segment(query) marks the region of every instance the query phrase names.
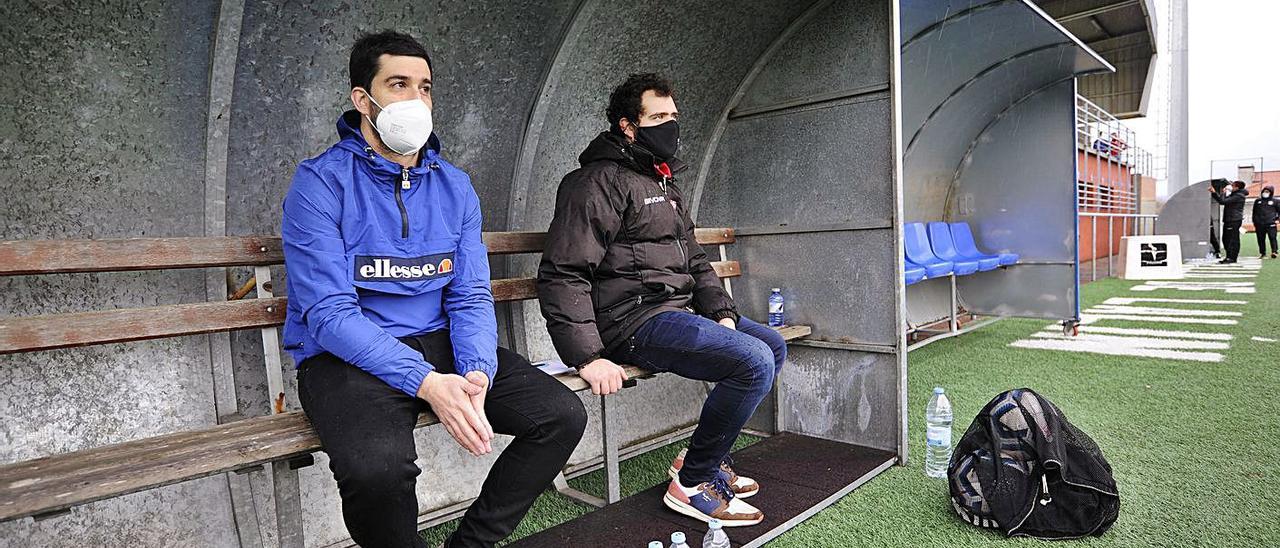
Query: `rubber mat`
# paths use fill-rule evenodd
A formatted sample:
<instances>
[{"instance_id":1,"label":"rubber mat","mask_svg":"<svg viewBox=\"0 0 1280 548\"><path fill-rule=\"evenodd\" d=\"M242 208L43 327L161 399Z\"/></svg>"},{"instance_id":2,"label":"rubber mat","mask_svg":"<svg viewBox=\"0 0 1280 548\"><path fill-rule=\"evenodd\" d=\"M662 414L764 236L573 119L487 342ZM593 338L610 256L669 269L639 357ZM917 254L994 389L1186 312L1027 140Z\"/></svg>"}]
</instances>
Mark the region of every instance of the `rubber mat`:
<instances>
[{"instance_id":1,"label":"rubber mat","mask_svg":"<svg viewBox=\"0 0 1280 548\"><path fill-rule=\"evenodd\" d=\"M765 512L765 521L755 526L725 528L734 546L742 546L762 537L771 537L794 525L786 523L819 504L884 463L895 458L891 452L784 432L763 440L734 454L735 470L741 475L757 479L761 485L760 493L746 500ZM705 523L684 516L666 508L661 499L668 484L662 483L606 507L524 538L507 546L526 548L580 546L603 547L646 547L649 541L659 540L668 545L671 532L684 531L691 546L700 545L707 528Z\"/></svg>"}]
</instances>

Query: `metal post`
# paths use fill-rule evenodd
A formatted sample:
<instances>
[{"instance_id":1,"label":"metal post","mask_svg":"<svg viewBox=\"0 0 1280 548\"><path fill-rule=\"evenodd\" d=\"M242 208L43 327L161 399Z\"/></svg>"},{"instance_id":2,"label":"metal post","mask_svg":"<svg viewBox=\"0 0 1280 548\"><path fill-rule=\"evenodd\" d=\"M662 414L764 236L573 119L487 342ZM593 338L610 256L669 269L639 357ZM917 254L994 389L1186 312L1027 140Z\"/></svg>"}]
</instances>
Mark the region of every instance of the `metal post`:
<instances>
[{"instance_id":1,"label":"metal post","mask_svg":"<svg viewBox=\"0 0 1280 548\"><path fill-rule=\"evenodd\" d=\"M1096 217L1091 217L1090 222L1092 235L1091 238L1091 277L1090 281L1096 281L1097 251L1097 240Z\"/></svg>"},{"instance_id":2,"label":"metal post","mask_svg":"<svg viewBox=\"0 0 1280 548\"><path fill-rule=\"evenodd\" d=\"M601 405L602 439L605 481L605 500L608 505L617 502L621 499L620 491L619 448L616 436L618 427L616 418L610 408L610 400L617 395L611 396L600 396Z\"/></svg>"},{"instance_id":3,"label":"metal post","mask_svg":"<svg viewBox=\"0 0 1280 548\"><path fill-rule=\"evenodd\" d=\"M950 332L955 333L958 329L958 309L957 286L957 276L953 273L949 274L950 286L950 319L949 324Z\"/></svg>"},{"instance_id":4,"label":"metal post","mask_svg":"<svg viewBox=\"0 0 1280 548\"><path fill-rule=\"evenodd\" d=\"M299 481L296 470L286 461L271 462L271 471L279 544L280 548L301 548L305 546ZM285 413L285 393L283 382L278 327L260 329L263 346L263 353L268 384L269 405L272 414ZM257 299L269 299L274 297L271 286L271 271L269 266L257 266L255 271Z\"/></svg>"},{"instance_id":5,"label":"metal post","mask_svg":"<svg viewBox=\"0 0 1280 548\"><path fill-rule=\"evenodd\" d=\"M1107 272L1109 277L1114 276L1112 258L1114 253L1113 246L1113 217L1108 214L1108 255L1107 260L1108 267Z\"/></svg>"},{"instance_id":6,"label":"metal post","mask_svg":"<svg viewBox=\"0 0 1280 548\"><path fill-rule=\"evenodd\" d=\"M732 284L730 278L724 278L722 281L727 294L731 297L733 296ZM719 244L719 261L727 261L727 252L725 244Z\"/></svg>"}]
</instances>

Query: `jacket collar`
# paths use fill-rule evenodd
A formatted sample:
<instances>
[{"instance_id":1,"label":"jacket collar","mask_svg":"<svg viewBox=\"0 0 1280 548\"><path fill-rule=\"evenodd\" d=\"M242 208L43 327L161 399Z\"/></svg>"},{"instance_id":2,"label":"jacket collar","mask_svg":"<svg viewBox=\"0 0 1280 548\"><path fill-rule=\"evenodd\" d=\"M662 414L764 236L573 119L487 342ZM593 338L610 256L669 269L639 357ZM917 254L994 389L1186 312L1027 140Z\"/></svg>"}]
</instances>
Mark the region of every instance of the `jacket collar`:
<instances>
[{"instance_id":1,"label":"jacket collar","mask_svg":"<svg viewBox=\"0 0 1280 548\"><path fill-rule=\"evenodd\" d=\"M642 148L633 146L621 136L611 131L605 131L596 136L579 157L580 165L584 166L597 161L613 161L641 174L657 179L662 177L655 169L656 163L651 155ZM690 167L682 160L678 158L671 158L666 163L674 176L686 170Z\"/></svg>"},{"instance_id":2,"label":"jacket collar","mask_svg":"<svg viewBox=\"0 0 1280 548\"><path fill-rule=\"evenodd\" d=\"M360 129L361 114L353 109L345 112L340 116L336 124L339 141L337 147L351 152L354 157L362 160L380 180L385 179L392 180L400 176L402 166L376 153L365 139ZM415 176L421 175L429 171L430 165L439 159L441 145L437 135L433 132L423 150L417 166L410 169L410 173Z\"/></svg>"}]
</instances>

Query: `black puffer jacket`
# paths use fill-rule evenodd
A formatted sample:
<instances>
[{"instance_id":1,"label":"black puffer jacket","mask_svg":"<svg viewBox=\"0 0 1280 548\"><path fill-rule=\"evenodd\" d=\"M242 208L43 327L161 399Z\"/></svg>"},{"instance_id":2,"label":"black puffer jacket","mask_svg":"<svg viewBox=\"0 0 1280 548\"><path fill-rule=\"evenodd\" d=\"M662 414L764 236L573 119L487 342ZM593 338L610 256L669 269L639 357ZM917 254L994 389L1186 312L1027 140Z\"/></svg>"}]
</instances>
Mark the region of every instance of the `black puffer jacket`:
<instances>
[{"instance_id":1,"label":"black puffer jacket","mask_svg":"<svg viewBox=\"0 0 1280 548\"><path fill-rule=\"evenodd\" d=\"M674 176L687 166L675 159L667 163L671 176L664 176L655 169L651 158L640 149L626 145L624 138L606 131L595 138L579 158L582 167L566 175L558 189L555 211L538 274L537 286L541 309L557 352L567 365L580 367L620 346L644 321L664 311L691 309L713 320L737 317L736 309L695 238L694 225Z\"/></svg>"},{"instance_id":2,"label":"black puffer jacket","mask_svg":"<svg viewBox=\"0 0 1280 548\"><path fill-rule=\"evenodd\" d=\"M1263 187L1262 196L1255 200L1252 210L1252 223L1257 227L1263 227L1274 224L1280 217L1280 199L1274 198L1274 188L1270 186Z\"/></svg>"},{"instance_id":3,"label":"black puffer jacket","mask_svg":"<svg viewBox=\"0 0 1280 548\"><path fill-rule=\"evenodd\" d=\"M1225 207L1222 216L1222 221L1224 225L1240 225L1243 221L1243 211L1248 191L1242 188L1234 191L1224 198L1217 193L1210 194L1213 200Z\"/></svg>"}]
</instances>

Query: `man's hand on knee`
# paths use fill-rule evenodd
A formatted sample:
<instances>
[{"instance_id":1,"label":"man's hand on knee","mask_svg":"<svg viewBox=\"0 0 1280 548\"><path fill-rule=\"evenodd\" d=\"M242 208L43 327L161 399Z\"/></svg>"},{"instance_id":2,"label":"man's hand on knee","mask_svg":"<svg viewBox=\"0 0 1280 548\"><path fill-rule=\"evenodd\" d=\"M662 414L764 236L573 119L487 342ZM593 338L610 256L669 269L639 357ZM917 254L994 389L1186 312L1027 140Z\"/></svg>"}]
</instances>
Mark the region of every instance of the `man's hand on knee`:
<instances>
[{"instance_id":1,"label":"man's hand on knee","mask_svg":"<svg viewBox=\"0 0 1280 548\"><path fill-rule=\"evenodd\" d=\"M579 371L579 376L590 384L592 393L598 395L606 395L614 393L620 390L624 381L629 378L623 367L607 359L599 358L582 367Z\"/></svg>"},{"instance_id":2,"label":"man's hand on knee","mask_svg":"<svg viewBox=\"0 0 1280 548\"><path fill-rule=\"evenodd\" d=\"M455 374L443 374L431 371L424 379L417 392L418 397L428 402L432 409L451 436L464 448L477 457L491 451L490 440L491 436L487 435L486 421L482 421L481 415L476 412L472 402L472 396L483 395L485 388L477 385L465 378Z\"/></svg>"},{"instance_id":3,"label":"man's hand on knee","mask_svg":"<svg viewBox=\"0 0 1280 548\"><path fill-rule=\"evenodd\" d=\"M470 396L472 406L479 417L484 429L484 436L486 453L492 451L491 442L494 437L494 432L485 412L485 399L489 386L489 379L487 375L480 371L470 371L464 377L471 383L481 388L480 393Z\"/></svg>"}]
</instances>

